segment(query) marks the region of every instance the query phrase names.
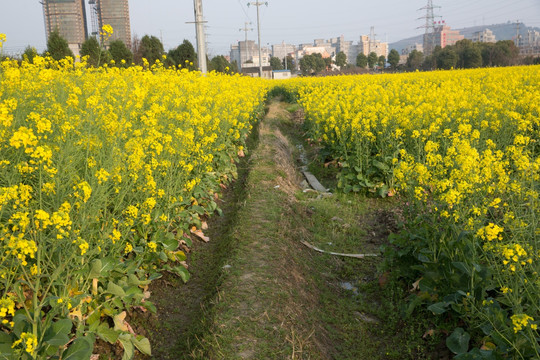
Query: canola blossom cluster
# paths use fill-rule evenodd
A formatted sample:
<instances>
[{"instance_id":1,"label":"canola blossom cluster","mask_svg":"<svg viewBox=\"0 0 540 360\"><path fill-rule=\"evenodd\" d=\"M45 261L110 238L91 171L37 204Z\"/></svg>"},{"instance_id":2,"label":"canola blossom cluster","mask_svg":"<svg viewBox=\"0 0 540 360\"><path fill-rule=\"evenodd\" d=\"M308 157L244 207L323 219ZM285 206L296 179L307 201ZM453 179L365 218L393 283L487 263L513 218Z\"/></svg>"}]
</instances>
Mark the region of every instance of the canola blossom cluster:
<instances>
[{"instance_id":1,"label":"canola blossom cluster","mask_svg":"<svg viewBox=\"0 0 540 360\"><path fill-rule=\"evenodd\" d=\"M35 57L33 63L10 61L1 62L0 78L0 347L5 358L67 358L72 354L91 353L95 339L121 344L129 355L136 348L147 355L151 352L148 340L134 334L125 321L126 311L136 307L154 311L155 307L148 299L147 285L165 270L177 274L187 281L189 274L184 261L191 242L190 232L201 229L206 216L218 211L219 190L236 176L235 163L243 153L246 140L254 122L262 112L268 83L247 77L169 70L157 65L150 68L87 68L84 62L75 64L68 59L57 62L49 58Z\"/></svg>"},{"instance_id":2,"label":"canola blossom cluster","mask_svg":"<svg viewBox=\"0 0 540 360\"><path fill-rule=\"evenodd\" d=\"M421 278L417 303L425 302L433 313L456 313L485 336L484 341L494 345L492 352L518 358L539 358L538 325L540 321L540 246L539 242L540 148L537 144L540 137L540 66L391 75L298 79L281 85L295 95L305 111L310 140L327 150L340 170L338 186L344 190L391 196L398 194L403 201L405 229L391 241L398 250L395 265L406 263L401 273L410 274L412 281Z\"/></svg>"}]
</instances>

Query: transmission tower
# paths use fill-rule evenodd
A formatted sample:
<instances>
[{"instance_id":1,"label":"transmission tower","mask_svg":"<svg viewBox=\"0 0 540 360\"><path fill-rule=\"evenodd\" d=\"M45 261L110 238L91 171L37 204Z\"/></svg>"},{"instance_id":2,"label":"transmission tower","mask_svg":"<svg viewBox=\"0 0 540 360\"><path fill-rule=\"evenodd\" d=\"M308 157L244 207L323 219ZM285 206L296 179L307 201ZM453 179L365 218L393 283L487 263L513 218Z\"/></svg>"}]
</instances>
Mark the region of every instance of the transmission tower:
<instances>
[{"instance_id":1,"label":"transmission tower","mask_svg":"<svg viewBox=\"0 0 540 360\"><path fill-rule=\"evenodd\" d=\"M516 30L515 43L516 47L519 47L520 45L520 22L518 19L515 25L516 25Z\"/></svg>"},{"instance_id":2,"label":"transmission tower","mask_svg":"<svg viewBox=\"0 0 540 360\"><path fill-rule=\"evenodd\" d=\"M434 6L432 0L428 0L428 4L420 9L418 10L426 10L426 15L417 19L425 19L425 25L418 27L419 28L425 28L425 32L423 42L424 53L426 56L431 55L435 47L435 18L440 16L434 14L434 8L440 8L440 6Z\"/></svg>"},{"instance_id":3,"label":"transmission tower","mask_svg":"<svg viewBox=\"0 0 540 360\"><path fill-rule=\"evenodd\" d=\"M374 26L371 26L370 32L369 43L369 53L374 52L375 50L376 41L375 39L376 35L375 33Z\"/></svg>"},{"instance_id":4,"label":"transmission tower","mask_svg":"<svg viewBox=\"0 0 540 360\"><path fill-rule=\"evenodd\" d=\"M91 27L91 36L95 36L98 40L99 42L100 38L99 33L100 33L99 22L99 6L96 0L89 0L88 3L90 5Z\"/></svg>"},{"instance_id":5,"label":"transmission tower","mask_svg":"<svg viewBox=\"0 0 540 360\"><path fill-rule=\"evenodd\" d=\"M253 23L249 22L245 22L245 24L244 28L239 29L239 31L244 31L245 33L245 40L247 43L248 39L248 32L255 30L252 28L247 27Z\"/></svg>"},{"instance_id":6,"label":"transmission tower","mask_svg":"<svg viewBox=\"0 0 540 360\"><path fill-rule=\"evenodd\" d=\"M250 52L250 51L247 41L248 43L248 32L255 30L252 28L247 27L253 23L249 22L245 22L245 24L244 28L239 29L239 31L244 31L245 33L245 40L244 44L246 49L246 61L249 60ZM242 62L243 64L242 58L242 54L240 51L240 67L242 67ZM240 46L240 50L241 52L241 48Z\"/></svg>"}]
</instances>

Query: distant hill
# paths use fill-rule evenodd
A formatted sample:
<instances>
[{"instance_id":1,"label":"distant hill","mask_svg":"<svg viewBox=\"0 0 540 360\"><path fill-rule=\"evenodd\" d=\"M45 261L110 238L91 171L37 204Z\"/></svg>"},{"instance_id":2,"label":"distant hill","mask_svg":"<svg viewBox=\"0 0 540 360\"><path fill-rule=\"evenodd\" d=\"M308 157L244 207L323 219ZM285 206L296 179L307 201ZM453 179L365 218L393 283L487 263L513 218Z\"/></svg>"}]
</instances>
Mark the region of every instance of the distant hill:
<instances>
[{"instance_id":1,"label":"distant hill","mask_svg":"<svg viewBox=\"0 0 540 360\"><path fill-rule=\"evenodd\" d=\"M470 39L475 32L482 31L487 28L493 31L497 41L502 40L511 40L515 37L516 31L515 23L509 23L477 26L458 29L465 37ZM422 34L395 42L389 44L389 49L397 49L401 54L401 51L411 44L418 43L422 43L423 39L423 34ZM536 27L529 27L524 24L520 24L520 35L525 36L528 30L533 30L540 31L540 28Z\"/></svg>"}]
</instances>

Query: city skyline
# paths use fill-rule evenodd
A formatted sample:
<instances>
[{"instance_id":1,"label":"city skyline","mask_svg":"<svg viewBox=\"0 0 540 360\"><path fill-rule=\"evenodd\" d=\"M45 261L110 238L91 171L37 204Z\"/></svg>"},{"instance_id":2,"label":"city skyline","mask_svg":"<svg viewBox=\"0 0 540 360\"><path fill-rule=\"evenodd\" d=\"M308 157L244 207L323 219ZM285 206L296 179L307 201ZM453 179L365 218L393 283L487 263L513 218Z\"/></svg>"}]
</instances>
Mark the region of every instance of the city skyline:
<instances>
[{"instance_id":1,"label":"city skyline","mask_svg":"<svg viewBox=\"0 0 540 360\"><path fill-rule=\"evenodd\" d=\"M370 26L374 26L379 40L392 42L423 33L421 17L426 14L418 9L426 5L427 0L416 0L407 2L389 1L383 10L371 4L362 5L355 1L337 0L330 5L314 6L312 1L298 0L291 4L280 0L270 0L268 6L261 7L262 45L269 45L284 42L294 44L310 42L318 38L331 38L343 35L348 40L358 41L361 35L369 34ZM187 24L193 21L193 3L189 1L158 0L151 2L144 0L130 0L129 4L131 19L131 34L141 37L146 34L161 38L166 49L177 47L185 38L195 44L194 24ZM435 0L434 4L442 7L435 10L436 15L440 15L454 29L470 26L519 20L529 26L540 26L540 2L533 0L522 0L513 2L480 0L473 3L463 0ZM216 0L203 0L207 37L210 55L227 54L230 50L230 46L244 39L245 33L240 31L246 21L253 23L252 27L256 28L254 8L247 8L247 1L237 0L220 1ZM4 5L0 17L0 32L7 35L4 52L21 53L28 44L34 46L40 51L45 48L45 29L42 5L36 0L21 0ZM256 40L256 31L247 33L250 40Z\"/></svg>"}]
</instances>

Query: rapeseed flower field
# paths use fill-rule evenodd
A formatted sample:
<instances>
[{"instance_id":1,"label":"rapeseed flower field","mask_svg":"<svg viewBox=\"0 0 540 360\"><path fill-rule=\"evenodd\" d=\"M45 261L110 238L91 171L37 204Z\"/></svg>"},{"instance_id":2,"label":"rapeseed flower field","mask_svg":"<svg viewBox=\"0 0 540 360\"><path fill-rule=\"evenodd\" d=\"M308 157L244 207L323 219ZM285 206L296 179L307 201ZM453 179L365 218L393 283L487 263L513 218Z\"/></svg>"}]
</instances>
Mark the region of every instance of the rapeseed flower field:
<instances>
[{"instance_id":1,"label":"rapeseed flower field","mask_svg":"<svg viewBox=\"0 0 540 360\"><path fill-rule=\"evenodd\" d=\"M264 101L272 86L266 81L239 76L166 69L160 63L150 66L88 68L84 62L36 57L32 62L3 61L0 70L0 314L0 356L8 358L89 358L96 339L122 344L126 360L137 350L150 355L150 341L134 332L125 317L130 309L156 310L149 299L148 284L166 270L189 280L185 261L191 233L204 237L205 218L218 210L219 189L236 177L235 161L244 154L247 135L262 112ZM309 141L325 149L326 160L339 167L339 189L401 199L403 229L384 250L392 270L416 285L408 312L422 305L434 314L457 315L460 327L450 330L447 345L461 359L539 358L540 286L540 256L538 219L540 162L538 146L540 114L540 66L386 75L296 79L277 83L295 97L305 111ZM0 47L6 39L0 35Z\"/></svg>"},{"instance_id":2,"label":"rapeseed flower field","mask_svg":"<svg viewBox=\"0 0 540 360\"><path fill-rule=\"evenodd\" d=\"M321 146L340 167L339 186L343 191L374 193L383 196L401 195L403 201L405 230L393 238L393 247L389 247L387 255L398 258L392 265L412 281L420 279L418 294L413 295L413 304L426 304L434 314L457 313L483 342L469 345L476 348L468 353L470 335L459 328L450 337L450 350L464 358L494 359L501 355L513 358L540 358L538 325L540 321L540 285L539 200L540 160L538 148L540 119L540 66L390 75L300 79L281 84L295 95L305 111L310 140Z\"/></svg>"},{"instance_id":3,"label":"rapeseed flower field","mask_svg":"<svg viewBox=\"0 0 540 360\"><path fill-rule=\"evenodd\" d=\"M2 357L18 359L47 358L55 356L77 359L89 358L96 339L122 344L126 358L131 358L135 348L148 355L151 351L148 340L134 333L126 320L126 311L136 307L153 311L155 306L148 300L147 284L164 270L188 279L185 250L190 246L190 232L202 234L206 216L219 210L217 204L220 188L236 176L235 162L243 155L246 138L263 108L268 83L245 77L170 70L157 65L150 68L87 68L84 62L75 64L68 59L56 62L49 58L35 57L33 63L12 61L1 62L0 77L0 325L0 352Z\"/></svg>"}]
</instances>

